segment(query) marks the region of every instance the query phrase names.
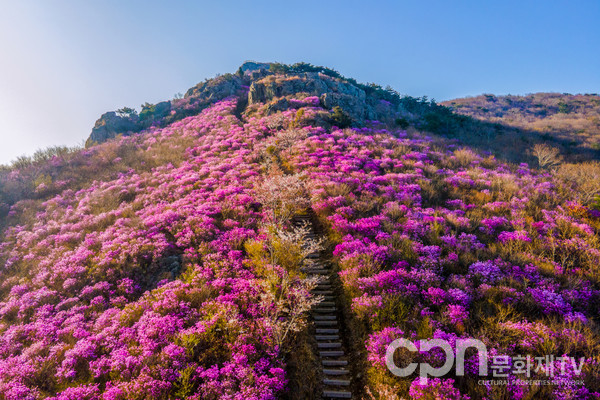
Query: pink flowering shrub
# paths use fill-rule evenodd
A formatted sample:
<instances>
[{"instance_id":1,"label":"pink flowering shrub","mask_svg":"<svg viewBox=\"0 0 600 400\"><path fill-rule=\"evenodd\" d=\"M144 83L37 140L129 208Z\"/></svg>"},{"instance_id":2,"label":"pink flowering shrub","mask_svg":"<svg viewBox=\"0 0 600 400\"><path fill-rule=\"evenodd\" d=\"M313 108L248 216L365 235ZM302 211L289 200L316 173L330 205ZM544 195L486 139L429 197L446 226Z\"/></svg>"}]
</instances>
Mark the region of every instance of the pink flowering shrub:
<instances>
[{"instance_id":1,"label":"pink flowering shrub","mask_svg":"<svg viewBox=\"0 0 600 400\"><path fill-rule=\"evenodd\" d=\"M585 354L584 381L596 391L592 360L599 337L589 319L599 308L588 301L588 294L598 301L599 275L594 263L600 261L597 257L599 224L591 221L588 213L574 218L565 208L555 212L554 198L559 196L549 175L539 174L525 166L513 167L481 158L472 152L466 164L432 148L431 140L397 135L374 126L364 128L312 134L282 154L289 164L310 178L313 206L336 246L334 251L350 309L356 318L357 330L367 326L363 339L369 363L375 368L367 375L372 390L389 385L391 375L383 366L384 349L380 342L391 342L390 332L406 338L459 337L479 339L502 354L515 355L522 350L541 355L553 350L566 349L572 354ZM525 321L548 326L552 332L570 332L565 336L550 334L556 345L516 347L502 337L506 319L515 323ZM467 396L481 392L477 385L477 368L467 368L468 375L455 387L442 389L439 398ZM576 351L568 346L578 329L590 341ZM432 391L405 393L406 382L397 377L399 394L421 396ZM516 388L502 391L507 398L519 398ZM587 286L591 291L574 294L572 289ZM580 324L576 330L564 330L573 323ZM543 388L548 397L553 397L552 390Z\"/></svg>"},{"instance_id":2,"label":"pink flowering shrub","mask_svg":"<svg viewBox=\"0 0 600 400\"><path fill-rule=\"evenodd\" d=\"M251 123L244 129L233 115L235 101L220 102L196 117L186 118L166 128L120 140L150 158L171 148L183 154L179 165L167 164L123 172L113 179L93 182L77 191L68 190L37 204L16 203L12 209L34 211L36 220L9 227L4 234L0 254L4 266L0 272L0 398L42 399L51 394L57 399L159 399L171 397L196 399L274 398L286 388L286 378L270 314L273 303L263 296L264 275L254 267L243 250L245 241L260 239L270 211L262 207L253 190L261 184L260 168L247 148L264 136L264 129ZM288 294L296 299L309 298L308 288L292 282ZM90 150L97 154L113 144L109 143ZM178 149L181 142L192 146Z\"/></svg>"},{"instance_id":3,"label":"pink flowering shrub","mask_svg":"<svg viewBox=\"0 0 600 400\"><path fill-rule=\"evenodd\" d=\"M426 384L421 384L418 379L412 382L409 391L411 398L417 400L468 400L471 398L465 395L461 395L460 391L453 386L455 380L451 379L444 379L434 378L429 380Z\"/></svg>"}]
</instances>

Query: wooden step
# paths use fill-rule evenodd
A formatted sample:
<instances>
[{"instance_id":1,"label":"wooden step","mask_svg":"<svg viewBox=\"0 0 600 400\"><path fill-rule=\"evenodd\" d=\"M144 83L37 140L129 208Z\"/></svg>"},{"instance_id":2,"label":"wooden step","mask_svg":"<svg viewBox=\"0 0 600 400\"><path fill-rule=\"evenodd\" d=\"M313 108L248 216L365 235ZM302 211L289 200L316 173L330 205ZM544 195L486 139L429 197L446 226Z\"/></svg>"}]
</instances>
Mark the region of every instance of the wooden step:
<instances>
[{"instance_id":1,"label":"wooden step","mask_svg":"<svg viewBox=\"0 0 600 400\"><path fill-rule=\"evenodd\" d=\"M316 315L312 317L315 319L313 320L322 320L320 321L326 320L330 321L332 320L336 320L336 316L334 315Z\"/></svg>"},{"instance_id":2,"label":"wooden step","mask_svg":"<svg viewBox=\"0 0 600 400\"><path fill-rule=\"evenodd\" d=\"M344 356L344 351L342 350L322 350L324 351L319 351L319 355L322 357L339 357Z\"/></svg>"},{"instance_id":3,"label":"wooden step","mask_svg":"<svg viewBox=\"0 0 600 400\"><path fill-rule=\"evenodd\" d=\"M311 293L312 294L316 296L320 295L324 295L325 296L333 294L333 291L329 290L312 290Z\"/></svg>"},{"instance_id":4,"label":"wooden step","mask_svg":"<svg viewBox=\"0 0 600 400\"><path fill-rule=\"evenodd\" d=\"M329 275L331 271L323 269L313 269L315 270L306 271L302 271L308 274L321 275Z\"/></svg>"},{"instance_id":5,"label":"wooden step","mask_svg":"<svg viewBox=\"0 0 600 400\"><path fill-rule=\"evenodd\" d=\"M322 302L318 303L319 306L323 306L328 307L328 306L333 307L335 306L335 302L331 301L320 301Z\"/></svg>"},{"instance_id":6,"label":"wooden step","mask_svg":"<svg viewBox=\"0 0 600 400\"><path fill-rule=\"evenodd\" d=\"M331 283L317 283L313 290L331 290L332 286Z\"/></svg>"},{"instance_id":7,"label":"wooden step","mask_svg":"<svg viewBox=\"0 0 600 400\"><path fill-rule=\"evenodd\" d=\"M332 270L321 265L314 265L316 266L304 267L300 268L301 271L305 273L311 273L314 271L324 270L329 272Z\"/></svg>"},{"instance_id":8,"label":"wooden step","mask_svg":"<svg viewBox=\"0 0 600 400\"><path fill-rule=\"evenodd\" d=\"M313 309L314 312L321 313L335 313L336 309L335 307L317 307Z\"/></svg>"},{"instance_id":9,"label":"wooden step","mask_svg":"<svg viewBox=\"0 0 600 400\"><path fill-rule=\"evenodd\" d=\"M316 335L314 336L317 341L332 340L339 340L340 336L336 334L333 334L329 335Z\"/></svg>"},{"instance_id":10,"label":"wooden step","mask_svg":"<svg viewBox=\"0 0 600 400\"><path fill-rule=\"evenodd\" d=\"M348 361L346 360L337 360L323 359L322 361L322 365L325 366L329 367L340 366L346 366L348 365Z\"/></svg>"},{"instance_id":11,"label":"wooden step","mask_svg":"<svg viewBox=\"0 0 600 400\"><path fill-rule=\"evenodd\" d=\"M321 262L317 261L313 261L302 265L300 268L302 270L306 270L318 268L325 268L325 267Z\"/></svg>"},{"instance_id":12,"label":"wooden step","mask_svg":"<svg viewBox=\"0 0 600 400\"><path fill-rule=\"evenodd\" d=\"M342 347L342 343L338 342L319 342L318 341L317 346L319 349L338 349Z\"/></svg>"},{"instance_id":13,"label":"wooden step","mask_svg":"<svg viewBox=\"0 0 600 400\"><path fill-rule=\"evenodd\" d=\"M327 326L331 327L333 326L337 326L337 321L323 321L317 320L313 323L318 326Z\"/></svg>"},{"instance_id":14,"label":"wooden step","mask_svg":"<svg viewBox=\"0 0 600 400\"><path fill-rule=\"evenodd\" d=\"M350 399L353 397L352 396L351 392L345 391L336 391L326 390L324 391L323 392L323 397L326 398L335 398Z\"/></svg>"},{"instance_id":15,"label":"wooden step","mask_svg":"<svg viewBox=\"0 0 600 400\"><path fill-rule=\"evenodd\" d=\"M339 329L335 328L317 328L316 330L316 334L337 334L339 333Z\"/></svg>"},{"instance_id":16,"label":"wooden step","mask_svg":"<svg viewBox=\"0 0 600 400\"><path fill-rule=\"evenodd\" d=\"M346 375L350 373L350 371L346 369L323 369L323 373L326 375L338 376L342 375Z\"/></svg>"},{"instance_id":17,"label":"wooden step","mask_svg":"<svg viewBox=\"0 0 600 400\"><path fill-rule=\"evenodd\" d=\"M326 378L322 380L325 385L336 386L348 386L350 385L350 381L345 379L330 379Z\"/></svg>"},{"instance_id":18,"label":"wooden step","mask_svg":"<svg viewBox=\"0 0 600 400\"><path fill-rule=\"evenodd\" d=\"M330 284L317 284L312 290L311 288L311 292L318 291L331 291L332 289L332 285Z\"/></svg>"}]
</instances>

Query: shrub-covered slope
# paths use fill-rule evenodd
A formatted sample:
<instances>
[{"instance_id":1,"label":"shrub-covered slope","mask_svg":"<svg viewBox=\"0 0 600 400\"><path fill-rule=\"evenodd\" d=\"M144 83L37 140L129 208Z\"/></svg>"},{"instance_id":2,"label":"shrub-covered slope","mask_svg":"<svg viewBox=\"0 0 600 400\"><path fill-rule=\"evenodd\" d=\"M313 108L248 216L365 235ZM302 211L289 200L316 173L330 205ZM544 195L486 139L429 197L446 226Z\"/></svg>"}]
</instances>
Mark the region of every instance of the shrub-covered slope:
<instances>
[{"instance_id":1,"label":"shrub-covered slope","mask_svg":"<svg viewBox=\"0 0 600 400\"><path fill-rule=\"evenodd\" d=\"M47 199L18 201L8 214L8 225L1 246L2 269L0 273L0 399L34 399L57 395L59 399L102 399L225 398L274 398L286 385L281 358L282 331L288 326L278 318L302 305L309 285L261 259L263 246L273 246L285 239L266 216L273 214L257 202L259 187L264 181L264 172L260 162L261 144L269 130L259 121L244 124L233 115L236 101L225 101L167 128L96 147L81 154L91 165L107 157L115 165L122 162L117 153L123 146L142 159L177 159L177 165L169 162L148 169L143 161L106 181L94 181L79 190L67 190ZM289 258L302 253L292 247L288 252ZM60 169L63 161L55 156L54 168ZM256 248L253 253L245 250L245 246ZM276 215L285 214L275 206Z\"/></svg>"},{"instance_id":2,"label":"shrub-covered slope","mask_svg":"<svg viewBox=\"0 0 600 400\"><path fill-rule=\"evenodd\" d=\"M352 367L364 395L379 398L515 398L583 399L596 397L599 389L600 212L593 198L600 188L582 189L584 183L569 175L531 169L526 165L509 165L433 138L370 120L360 127L338 128L345 114L325 108L319 97L307 93L260 100L246 106L237 95L220 100L194 115L78 151L64 152L5 171L1 180L2 241L0 247L0 399L269 399L295 396L287 387L314 384L317 376L299 375L289 365L311 361L309 356L298 360L314 283L299 271L300 261L317 244L304 242L301 231L290 226L290 216L312 209L327 234L326 246L342 283L348 337L358 354ZM481 339L493 355L569 356L584 359L580 377L571 365L548 378L538 368L529 379L582 379L584 385L519 386L521 375L509 374L507 386L478 385L477 360L469 359L465 378L450 374L422 386L416 377L397 378L384 365L385 345L399 338ZM420 353L422 361L441 362L439 353Z\"/></svg>"},{"instance_id":3,"label":"shrub-covered slope","mask_svg":"<svg viewBox=\"0 0 600 400\"><path fill-rule=\"evenodd\" d=\"M496 123L519 130L523 136L535 138L540 135L543 140L561 148L563 154L570 155L572 159L593 158L600 158L600 96L596 94L575 95L554 93L535 93L524 96L516 96L510 95L504 96L484 95L448 101L441 104L450 108L453 112L480 120L489 123Z\"/></svg>"}]
</instances>

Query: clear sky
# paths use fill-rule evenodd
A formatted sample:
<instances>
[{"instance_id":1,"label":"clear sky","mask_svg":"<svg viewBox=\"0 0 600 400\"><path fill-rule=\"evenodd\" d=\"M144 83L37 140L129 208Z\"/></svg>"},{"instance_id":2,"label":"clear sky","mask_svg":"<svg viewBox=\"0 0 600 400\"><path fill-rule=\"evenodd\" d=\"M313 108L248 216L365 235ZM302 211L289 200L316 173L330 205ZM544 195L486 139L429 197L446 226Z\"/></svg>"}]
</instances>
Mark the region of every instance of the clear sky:
<instances>
[{"instance_id":1,"label":"clear sky","mask_svg":"<svg viewBox=\"0 0 600 400\"><path fill-rule=\"evenodd\" d=\"M488 1L483 0L343 1L276 1L30 0L0 1L0 164L51 145L75 145L86 139L96 119L104 112L126 106L139 107L142 103L166 100L216 73L234 72L244 60L293 62L303 61L330 67L359 81L390 85L401 93L416 96L426 95L439 101L483 93L522 94L543 91L600 94L600 0Z\"/></svg>"}]
</instances>

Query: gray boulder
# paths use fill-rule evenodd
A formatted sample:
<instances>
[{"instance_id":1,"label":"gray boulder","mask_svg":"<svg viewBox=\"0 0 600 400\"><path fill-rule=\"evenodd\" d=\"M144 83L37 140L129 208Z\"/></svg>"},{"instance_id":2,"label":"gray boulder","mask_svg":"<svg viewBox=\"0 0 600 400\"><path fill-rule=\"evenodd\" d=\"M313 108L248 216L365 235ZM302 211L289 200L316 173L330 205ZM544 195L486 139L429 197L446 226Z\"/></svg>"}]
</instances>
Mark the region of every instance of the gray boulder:
<instances>
[{"instance_id":1,"label":"gray boulder","mask_svg":"<svg viewBox=\"0 0 600 400\"><path fill-rule=\"evenodd\" d=\"M246 61L240 66L239 70L245 75L250 75L254 72L267 71L270 69L270 63L264 63L252 61Z\"/></svg>"},{"instance_id":2,"label":"gray boulder","mask_svg":"<svg viewBox=\"0 0 600 400\"><path fill-rule=\"evenodd\" d=\"M205 102L214 102L237 94L240 90L243 83L242 79L239 76L231 74L226 74L198 84L187 91L184 97L194 97L198 99L198 101Z\"/></svg>"}]
</instances>

